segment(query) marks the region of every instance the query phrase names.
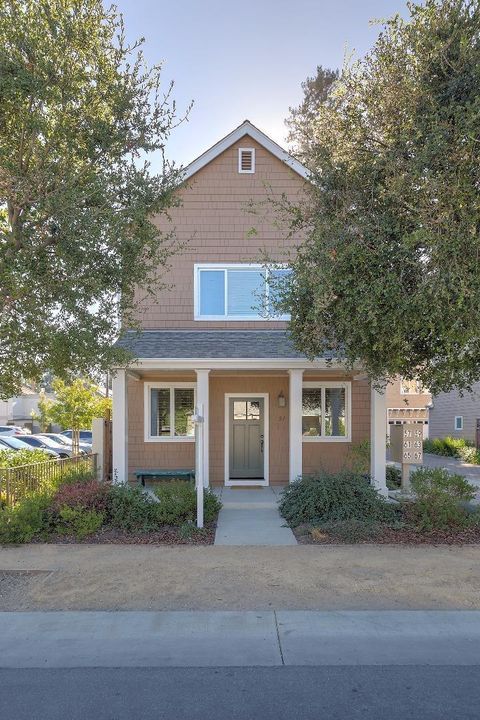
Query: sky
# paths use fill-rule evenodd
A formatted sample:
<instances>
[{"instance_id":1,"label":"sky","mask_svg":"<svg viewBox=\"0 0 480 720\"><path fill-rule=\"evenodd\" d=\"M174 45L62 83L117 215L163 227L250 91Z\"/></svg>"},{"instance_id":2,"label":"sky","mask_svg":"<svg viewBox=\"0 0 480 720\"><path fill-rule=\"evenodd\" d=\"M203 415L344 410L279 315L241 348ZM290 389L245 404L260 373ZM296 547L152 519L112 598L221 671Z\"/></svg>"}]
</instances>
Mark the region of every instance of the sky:
<instances>
[{"instance_id":1,"label":"sky","mask_svg":"<svg viewBox=\"0 0 480 720\"><path fill-rule=\"evenodd\" d=\"M194 104L187 121L173 132L167 146L167 156L177 164L186 165L247 118L278 143L285 146L286 129L284 123L290 106L297 106L302 98L301 81L314 74L317 64L332 68L341 67L346 55L360 57L372 46L381 28L369 22L399 14L406 15L406 0L242 0L116 0L117 9L124 15L128 40L145 37L144 53L149 64L162 62L165 89L172 79L175 84L173 93L179 113L184 113L192 100ZM153 159L154 169L160 167Z\"/></svg>"}]
</instances>

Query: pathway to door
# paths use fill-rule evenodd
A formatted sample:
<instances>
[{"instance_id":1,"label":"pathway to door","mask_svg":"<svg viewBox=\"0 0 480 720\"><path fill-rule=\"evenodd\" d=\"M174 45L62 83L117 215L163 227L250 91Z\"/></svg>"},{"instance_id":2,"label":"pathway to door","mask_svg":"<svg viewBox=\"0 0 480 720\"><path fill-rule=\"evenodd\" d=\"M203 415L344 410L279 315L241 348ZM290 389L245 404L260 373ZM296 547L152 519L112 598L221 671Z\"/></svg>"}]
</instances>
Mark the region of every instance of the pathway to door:
<instances>
[{"instance_id":1,"label":"pathway to door","mask_svg":"<svg viewBox=\"0 0 480 720\"><path fill-rule=\"evenodd\" d=\"M237 546L254 545L261 546L296 545L297 541L290 528L285 526L285 521L281 517L277 507L279 489L268 487L250 488L252 487L224 488L215 489L221 500L223 506L219 515L215 539L215 545L224 545Z\"/></svg>"}]
</instances>

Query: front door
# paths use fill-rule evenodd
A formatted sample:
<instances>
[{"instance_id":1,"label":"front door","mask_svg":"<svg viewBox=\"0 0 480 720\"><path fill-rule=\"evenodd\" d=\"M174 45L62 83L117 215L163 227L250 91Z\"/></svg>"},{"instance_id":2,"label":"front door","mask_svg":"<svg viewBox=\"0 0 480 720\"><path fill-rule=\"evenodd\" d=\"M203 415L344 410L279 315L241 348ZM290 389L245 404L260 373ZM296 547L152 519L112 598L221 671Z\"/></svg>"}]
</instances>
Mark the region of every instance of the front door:
<instances>
[{"instance_id":1,"label":"front door","mask_svg":"<svg viewBox=\"0 0 480 720\"><path fill-rule=\"evenodd\" d=\"M233 481L238 480L264 482L265 476L264 452L265 448L264 423L264 398L235 397L229 399L229 479Z\"/></svg>"}]
</instances>

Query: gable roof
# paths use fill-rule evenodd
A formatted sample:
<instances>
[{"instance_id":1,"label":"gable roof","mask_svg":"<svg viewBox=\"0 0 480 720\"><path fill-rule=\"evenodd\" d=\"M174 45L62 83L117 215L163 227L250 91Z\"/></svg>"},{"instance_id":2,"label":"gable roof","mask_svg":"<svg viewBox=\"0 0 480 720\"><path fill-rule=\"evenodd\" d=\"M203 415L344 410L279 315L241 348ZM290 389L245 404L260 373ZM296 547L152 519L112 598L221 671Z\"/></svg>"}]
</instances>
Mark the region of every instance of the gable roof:
<instances>
[{"instance_id":1,"label":"gable roof","mask_svg":"<svg viewBox=\"0 0 480 720\"><path fill-rule=\"evenodd\" d=\"M295 172L307 180L309 173L308 169L292 156L286 152L283 148L262 132L247 119L243 123L193 161L184 169L182 179L187 180L193 175L213 160L232 145L246 135L250 136L260 145L291 168Z\"/></svg>"}]
</instances>

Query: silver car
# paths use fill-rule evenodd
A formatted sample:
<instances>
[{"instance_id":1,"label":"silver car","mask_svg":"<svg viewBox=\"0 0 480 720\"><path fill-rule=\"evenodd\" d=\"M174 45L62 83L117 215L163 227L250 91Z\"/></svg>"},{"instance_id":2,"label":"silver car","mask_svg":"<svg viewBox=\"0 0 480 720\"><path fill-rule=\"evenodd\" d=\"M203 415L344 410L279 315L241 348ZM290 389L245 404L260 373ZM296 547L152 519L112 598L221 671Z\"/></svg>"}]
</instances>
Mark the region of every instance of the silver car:
<instances>
[{"instance_id":1,"label":"silver car","mask_svg":"<svg viewBox=\"0 0 480 720\"><path fill-rule=\"evenodd\" d=\"M40 435L31 435L27 436L22 436L20 440L35 448L44 450L49 449L55 451L60 458L65 458L74 456L72 448L55 442L51 439ZM79 454L84 454L82 450Z\"/></svg>"},{"instance_id":2,"label":"silver car","mask_svg":"<svg viewBox=\"0 0 480 720\"><path fill-rule=\"evenodd\" d=\"M10 436L4 435L6 436L0 436L0 451L7 450L12 450L16 451L23 450L33 451L39 449L23 441L21 438L17 437ZM59 458L58 453L53 450L46 448L41 448L44 452L52 458Z\"/></svg>"},{"instance_id":3,"label":"silver car","mask_svg":"<svg viewBox=\"0 0 480 720\"><path fill-rule=\"evenodd\" d=\"M56 443L60 444L71 449L72 447L72 441L67 437L59 433L37 433L38 437L42 437L49 438ZM92 453L92 446L87 443L80 442L79 445L80 454L82 454L82 451L87 454Z\"/></svg>"}]
</instances>

